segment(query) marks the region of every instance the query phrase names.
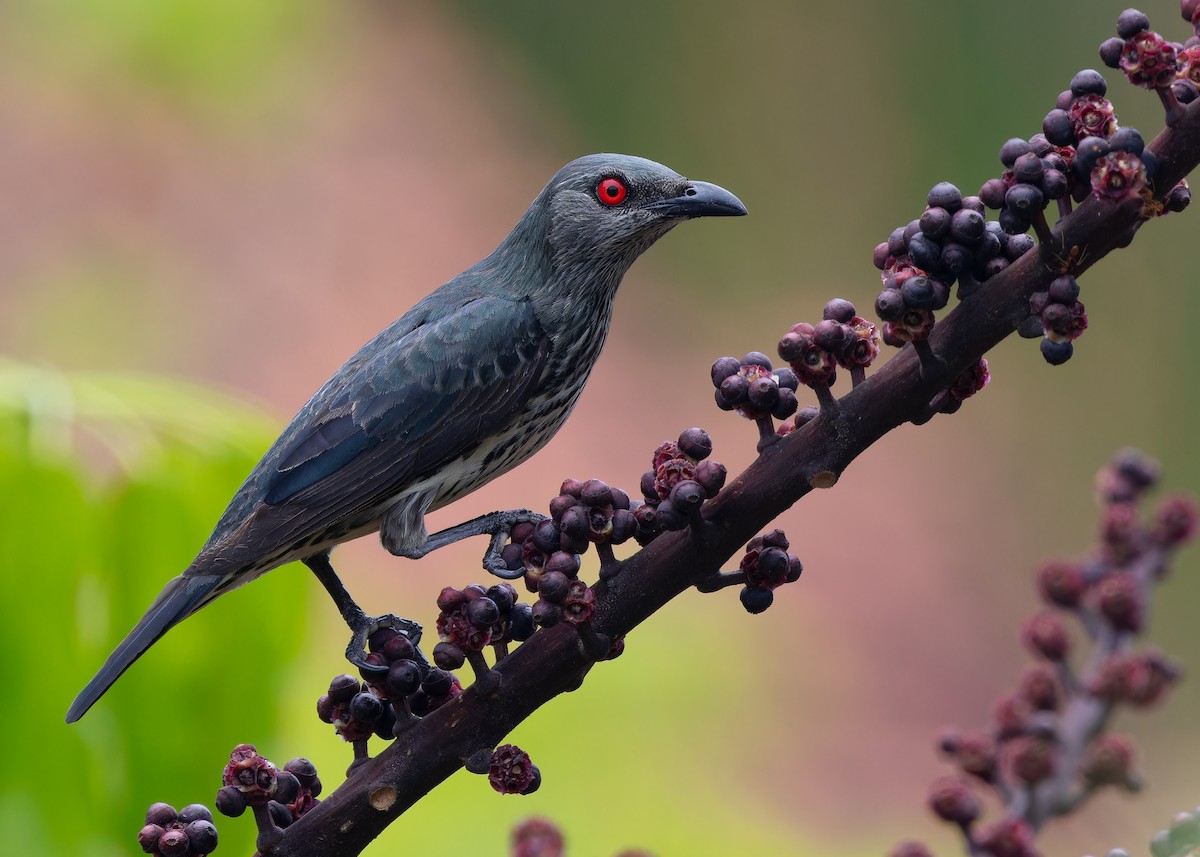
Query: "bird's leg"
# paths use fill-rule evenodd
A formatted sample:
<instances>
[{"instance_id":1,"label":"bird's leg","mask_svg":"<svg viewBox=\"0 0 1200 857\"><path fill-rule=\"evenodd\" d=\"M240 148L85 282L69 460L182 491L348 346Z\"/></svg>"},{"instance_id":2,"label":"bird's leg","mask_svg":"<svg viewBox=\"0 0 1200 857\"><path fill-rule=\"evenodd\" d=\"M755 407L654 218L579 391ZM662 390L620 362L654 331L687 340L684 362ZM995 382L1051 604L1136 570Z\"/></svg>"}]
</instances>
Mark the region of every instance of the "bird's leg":
<instances>
[{"instance_id":1,"label":"bird's leg","mask_svg":"<svg viewBox=\"0 0 1200 857\"><path fill-rule=\"evenodd\" d=\"M348 661L361 669L373 673L386 673L387 667L366 663L366 652L369 635L380 628L388 627L407 637L416 649L419 660L426 661L418 646L423 630L417 622L390 614L375 617L369 616L355 602L331 566L328 551L302 559L303 563L311 570L326 589L352 632L352 638L346 650L346 657Z\"/></svg>"},{"instance_id":2,"label":"bird's leg","mask_svg":"<svg viewBox=\"0 0 1200 857\"><path fill-rule=\"evenodd\" d=\"M433 551L466 538L481 535L491 535L491 541L483 559L483 567L492 574L505 579L514 579L524 574L524 568L509 569L501 556L501 552L514 526L523 523L539 524L548 517L528 510L508 510L489 513L430 535L418 546L405 546L394 553L413 559L420 558ZM389 523L385 520L384 527Z\"/></svg>"}]
</instances>

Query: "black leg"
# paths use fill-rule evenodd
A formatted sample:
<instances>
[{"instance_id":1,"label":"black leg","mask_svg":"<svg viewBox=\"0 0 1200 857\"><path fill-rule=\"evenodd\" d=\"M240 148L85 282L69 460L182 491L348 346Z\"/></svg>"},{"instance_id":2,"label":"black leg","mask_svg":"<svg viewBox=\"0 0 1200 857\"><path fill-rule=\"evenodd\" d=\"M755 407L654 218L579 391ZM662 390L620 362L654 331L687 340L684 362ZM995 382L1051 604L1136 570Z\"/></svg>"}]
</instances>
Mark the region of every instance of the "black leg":
<instances>
[{"instance_id":1,"label":"black leg","mask_svg":"<svg viewBox=\"0 0 1200 857\"><path fill-rule=\"evenodd\" d=\"M354 601L330 564L328 551L302 560L327 590L353 634L346 651L346 659L361 669L374 673L386 673L387 667L379 667L366 663L365 658L369 634L380 628L389 627L404 635L417 647L423 630L418 623L391 614L375 617L368 616ZM424 657L417 648L420 659L424 662Z\"/></svg>"},{"instance_id":2,"label":"black leg","mask_svg":"<svg viewBox=\"0 0 1200 857\"><path fill-rule=\"evenodd\" d=\"M491 535L491 541L483 560L483 567L492 574L505 579L513 579L523 576L524 569L508 569L501 557L501 551L513 527L521 523L539 524L548 517L528 510L509 510L490 513L430 535L423 545L405 554L411 558L419 558L433 551L466 538L481 535Z\"/></svg>"}]
</instances>

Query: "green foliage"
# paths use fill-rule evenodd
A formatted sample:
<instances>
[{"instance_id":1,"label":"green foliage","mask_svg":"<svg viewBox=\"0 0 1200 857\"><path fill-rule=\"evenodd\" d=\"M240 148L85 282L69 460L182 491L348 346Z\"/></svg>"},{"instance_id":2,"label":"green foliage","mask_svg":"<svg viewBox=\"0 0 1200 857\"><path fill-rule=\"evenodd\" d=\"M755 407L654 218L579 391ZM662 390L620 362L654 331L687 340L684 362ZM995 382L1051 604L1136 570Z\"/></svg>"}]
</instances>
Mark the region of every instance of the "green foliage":
<instances>
[{"instance_id":1,"label":"green foliage","mask_svg":"<svg viewBox=\"0 0 1200 857\"><path fill-rule=\"evenodd\" d=\"M151 0L19 0L6 12L9 48L28 55L42 66L55 68L84 85L103 89L115 82L128 82L157 91L173 102L226 114L232 109L259 107L311 47L310 35L325 22L325 4L294 4L278 0L246 3L241 0L175 0L165 3Z\"/></svg>"},{"instance_id":2,"label":"green foliage","mask_svg":"<svg viewBox=\"0 0 1200 857\"><path fill-rule=\"evenodd\" d=\"M211 606L157 643L79 723L67 727L62 718L69 702L168 580L186 566L232 493L270 439L270 425L263 417L206 389L173 380L102 374L65 375L0 361L0 491L6 499L0 517L5 586L0 608L0 680L7 689L7 750L0 758L0 818L11 853L73 854L132 854L142 814L152 801L212 804L224 759L239 740L271 746L280 726L280 707L271 703L298 653L292 629L304 625L304 591L275 575ZM252 852L253 824L221 824L222 849L234 854Z\"/></svg>"}]
</instances>

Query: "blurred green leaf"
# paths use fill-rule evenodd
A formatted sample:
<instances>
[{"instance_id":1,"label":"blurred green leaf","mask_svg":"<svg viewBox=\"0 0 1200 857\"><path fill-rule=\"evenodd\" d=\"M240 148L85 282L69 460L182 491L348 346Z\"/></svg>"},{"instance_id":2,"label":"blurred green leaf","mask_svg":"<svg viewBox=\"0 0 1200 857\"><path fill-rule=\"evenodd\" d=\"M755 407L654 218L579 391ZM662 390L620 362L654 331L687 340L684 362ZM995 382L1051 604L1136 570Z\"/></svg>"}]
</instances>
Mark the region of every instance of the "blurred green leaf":
<instances>
[{"instance_id":1,"label":"blurred green leaf","mask_svg":"<svg viewBox=\"0 0 1200 857\"><path fill-rule=\"evenodd\" d=\"M5 361L0 370L0 491L8 500L0 517L8 584L0 610L0 641L11 655L0 660L0 678L25 704L9 732L20 735L0 760L0 817L9 843L37 843L37 853L129 854L144 810L153 801L212 804L224 759L235 744L246 740L279 746L281 686L299 654L295 630L305 625L305 593L280 577L267 579L213 605L156 644L77 725L62 722L68 703L167 581L187 565L227 501L270 438L270 422L254 410L202 387L159 378L92 374L69 375ZM253 851L253 825L222 824L222 844L233 854ZM60 823L66 807L78 822Z\"/></svg>"}]
</instances>

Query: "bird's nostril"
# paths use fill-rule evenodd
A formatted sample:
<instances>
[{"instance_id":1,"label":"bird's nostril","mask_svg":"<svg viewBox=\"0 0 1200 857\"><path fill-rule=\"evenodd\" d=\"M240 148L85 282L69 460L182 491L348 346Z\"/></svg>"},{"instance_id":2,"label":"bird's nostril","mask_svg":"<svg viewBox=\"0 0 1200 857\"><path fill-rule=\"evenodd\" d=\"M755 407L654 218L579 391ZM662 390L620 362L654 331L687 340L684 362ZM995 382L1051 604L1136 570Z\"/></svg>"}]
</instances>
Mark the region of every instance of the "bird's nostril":
<instances>
[{"instance_id":1,"label":"bird's nostril","mask_svg":"<svg viewBox=\"0 0 1200 857\"><path fill-rule=\"evenodd\" d=\"M685 196L693 196L697 195L697 190L693 187L689 186L685 191Z\"/></svg>"}]
</instances>

